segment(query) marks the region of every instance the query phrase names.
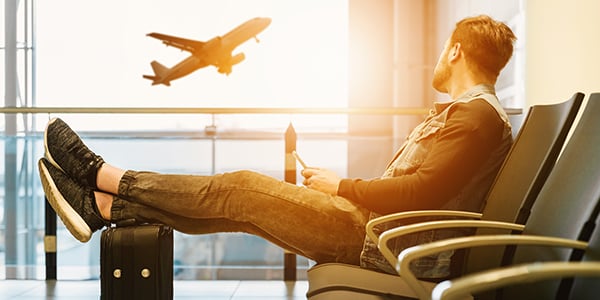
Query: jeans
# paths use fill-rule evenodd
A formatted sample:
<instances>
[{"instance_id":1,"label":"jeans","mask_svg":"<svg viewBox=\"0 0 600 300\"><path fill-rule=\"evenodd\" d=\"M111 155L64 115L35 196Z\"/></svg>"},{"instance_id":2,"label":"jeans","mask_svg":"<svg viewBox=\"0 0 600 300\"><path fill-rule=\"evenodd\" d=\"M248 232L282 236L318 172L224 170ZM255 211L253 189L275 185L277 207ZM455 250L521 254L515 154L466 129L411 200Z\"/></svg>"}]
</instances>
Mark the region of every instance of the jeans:
<instances>
[{"instance_id":1,"label":"jeans","mask_svg":"<svg viewBox=\"0 0 600 300\"><path fill-rule=\"evenodd\" d=\"M243 232L260 236L283 248L320 263L337 262L359 265L359 259L365 234L365 225L368 220L369 211L354 204L346 199L284 182L262 174L250 171L240 171L209 176L160 174L149 172L139 172L128 170L119 183L118 194L114 198L111 221L117 224L130 221L137 223L160 223L168 225L179 231L190 234L201 234L221 232Z\"/></svg>"}]
</instances>

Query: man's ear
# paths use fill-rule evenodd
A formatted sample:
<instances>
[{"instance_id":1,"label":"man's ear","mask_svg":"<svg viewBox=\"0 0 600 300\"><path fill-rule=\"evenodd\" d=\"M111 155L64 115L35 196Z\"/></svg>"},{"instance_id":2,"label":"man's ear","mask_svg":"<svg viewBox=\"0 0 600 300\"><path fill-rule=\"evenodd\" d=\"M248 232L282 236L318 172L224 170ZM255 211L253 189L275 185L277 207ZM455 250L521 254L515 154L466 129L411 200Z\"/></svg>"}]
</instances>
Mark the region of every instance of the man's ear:
<instances>
[{"instance_id":1,"label":"man's ear","mask_svg":"<svg viewBox=\"0 0 600 300\"><path fill-rule=\"evenodd\" d=\"M458 42L457 41L451 48L448 54L448 61L451 62L455 61L457 59L462 55L462 51L461 44Z\"/></svg>"}]
</instances>

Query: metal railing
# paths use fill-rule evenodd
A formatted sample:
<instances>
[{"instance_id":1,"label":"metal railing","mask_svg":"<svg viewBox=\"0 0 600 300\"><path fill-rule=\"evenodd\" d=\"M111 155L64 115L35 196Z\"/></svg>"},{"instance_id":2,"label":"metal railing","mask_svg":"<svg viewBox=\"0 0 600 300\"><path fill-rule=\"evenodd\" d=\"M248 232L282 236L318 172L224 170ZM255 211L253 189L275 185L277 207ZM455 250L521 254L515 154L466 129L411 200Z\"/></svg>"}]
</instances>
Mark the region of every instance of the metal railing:
<instances>
[{"instance_id":1,"label":"metal railing","mask_svg":"<svg viewBox=\"0 0 600 300\"><path fill-rule=\"evenodd\" d=\"M212 115L231 114L343 114L350 115L354 114L367 115L420 115L427 114L429 110L425 108L321 108L211 108L189 107L0 107L0 113L9 114L67 114L71 113L78 114L180 114L208 114Z\"/></svg>"}]
</instances>

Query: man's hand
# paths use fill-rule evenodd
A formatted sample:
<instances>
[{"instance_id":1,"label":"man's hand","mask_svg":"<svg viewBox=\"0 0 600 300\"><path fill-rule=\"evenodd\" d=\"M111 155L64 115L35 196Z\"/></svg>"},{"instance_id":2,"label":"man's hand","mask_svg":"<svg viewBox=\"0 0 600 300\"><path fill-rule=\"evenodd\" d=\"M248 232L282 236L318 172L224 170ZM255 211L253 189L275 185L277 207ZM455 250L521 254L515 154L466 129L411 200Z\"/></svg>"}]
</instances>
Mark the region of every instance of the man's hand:
<instances>
[{"instance_id":1,"label":"man's hand","mask_svg":"<svg viewBox=\"0 0 600 300\"><path fill-rule=\"evenodd\" d=\"M302 170L301 174L304 178L303 184L308 188L316 190L327 193L333 195L337 195L338 186L341 180L341 178L332 171L325 169L310 167Z\"/></svg>"}]
</instances>

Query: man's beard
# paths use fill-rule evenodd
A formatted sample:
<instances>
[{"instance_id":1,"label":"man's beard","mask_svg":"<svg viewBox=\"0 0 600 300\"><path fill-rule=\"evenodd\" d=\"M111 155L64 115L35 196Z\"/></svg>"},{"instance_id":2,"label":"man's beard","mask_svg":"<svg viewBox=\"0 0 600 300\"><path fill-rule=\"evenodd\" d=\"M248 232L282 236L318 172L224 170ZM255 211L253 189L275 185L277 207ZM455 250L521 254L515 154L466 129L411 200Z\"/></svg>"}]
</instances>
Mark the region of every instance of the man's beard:
<instances>
[{"instance_id":1,"label":"man's beard","mask_svg":"<svg viewBox=\"0 0 600 300\"><path fill-rule=\"evenodd\" d=\"M432 83L433 88L438 91L442 93L446 93L449 91L448 90L446 85L449 80L451 76L451 69L450 69L445 61L443 61L438 65L434 71L434 73Z\"/></svg>"}]
</instances>

